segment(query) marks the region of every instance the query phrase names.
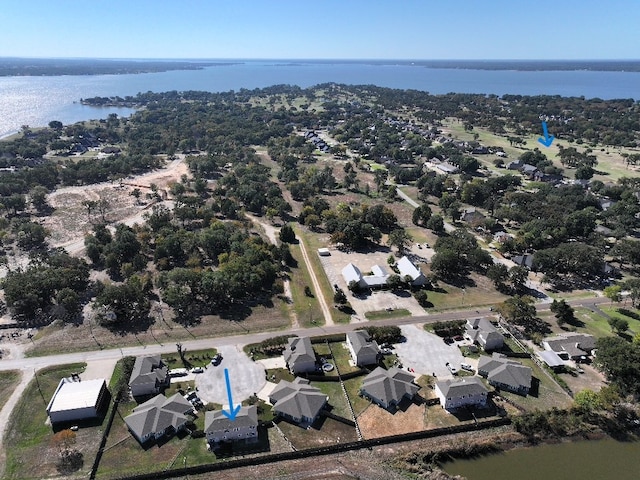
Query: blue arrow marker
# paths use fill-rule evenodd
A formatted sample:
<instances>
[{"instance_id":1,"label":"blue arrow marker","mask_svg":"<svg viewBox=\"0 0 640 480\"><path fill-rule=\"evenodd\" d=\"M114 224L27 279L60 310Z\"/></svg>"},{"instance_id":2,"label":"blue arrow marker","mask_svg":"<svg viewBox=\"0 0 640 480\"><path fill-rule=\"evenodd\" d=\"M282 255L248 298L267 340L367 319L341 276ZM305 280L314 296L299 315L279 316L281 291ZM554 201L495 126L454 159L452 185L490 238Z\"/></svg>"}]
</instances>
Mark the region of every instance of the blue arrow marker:
<instances>
[{"instance_id":1,"label":"blue arrow marker","mask_svg":"<svg viewBox=\"0 0 640 480\"><path fill-rule=\"evenodd\" d=\"M544 137L544 138L541 137L537 140L546 147L550 147L554 139L554 136L548 134L547 125L543 120L542 125Z\"/></svg>"},{"instance_id":2,"label":"blue arrow marker","mask_svg":"<svg viewBox=\"0 0 640 480\"><path fill-rule=\"evenodd\" d=\"M229 406L229 411L222 409L222 413L231 420L233 421L237 415L241 407L240 404L234 407L230 382L228 371L229 370L225 368L224 372L227 390Z\"/></svg>"}]
</instances>

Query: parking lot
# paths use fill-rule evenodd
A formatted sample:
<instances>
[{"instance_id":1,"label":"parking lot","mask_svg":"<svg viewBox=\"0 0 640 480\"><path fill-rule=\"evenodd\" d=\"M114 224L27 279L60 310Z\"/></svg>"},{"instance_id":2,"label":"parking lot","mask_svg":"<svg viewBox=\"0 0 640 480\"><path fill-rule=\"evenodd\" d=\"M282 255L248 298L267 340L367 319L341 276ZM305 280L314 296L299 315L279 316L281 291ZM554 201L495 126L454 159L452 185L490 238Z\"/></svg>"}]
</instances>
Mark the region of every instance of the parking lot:
<instances>
[{"instance_id":1,"label":"parking lot","mask_svg":"<svg viewBox=\"0 0 640 480\"><path fill-rule=\"evenodd\" d=\"M195 383L199 395L203 402L209 402L228 405L228 398L224 373L225 368L228 369L234 404L238 404L263 388L266 382L264 366L251 360L239 346L220 346L217 351L222 355L222 362L217 366L210 365L203 373L195 374Z\"/></svg>"},{"instance_id":2,"label":"parking lot","mask_svg":"<svg viewBox=\"0 0 640 480\"><path fill-rule=\"evenodd\" d=\"M330 248L330 255L319 257L331 285L338 285L345 292L352 307L360 318L364 318L365 312L380 311L388 308L397 309L406 309L413 315L424 315L425 311L417 302L409 292L401 292L397 294L387 290L378 290L357 296L351 294L341 272L348 263L353 263L365 276L374 265L380 265L389 273L393 273L387 262L387 260L392 251L382 246L380 249L363 252L344 252L334 248ZM415 262L427 261L425 257L410 253L410 257ZM427 249L419 250L415 251L421 253Z\"/></svg>"},{"instance_id":3,"label":"parking lot","mask_svg":"<svg viewBox=\"0 0 640 480\"><path fill-rule=\"evenodd\" d=\"M456 344L448 345L441 338L434 334L425 331L421 325L407 325L401 327L402 332L407 341L395 345L395 351L405 368L412 368L417 376L424 374L429 375L435 374L438 378L453 378L446 365L447 362L459 369L462 362L469 361L462 354Z\"/></svg>"}]
</instances>

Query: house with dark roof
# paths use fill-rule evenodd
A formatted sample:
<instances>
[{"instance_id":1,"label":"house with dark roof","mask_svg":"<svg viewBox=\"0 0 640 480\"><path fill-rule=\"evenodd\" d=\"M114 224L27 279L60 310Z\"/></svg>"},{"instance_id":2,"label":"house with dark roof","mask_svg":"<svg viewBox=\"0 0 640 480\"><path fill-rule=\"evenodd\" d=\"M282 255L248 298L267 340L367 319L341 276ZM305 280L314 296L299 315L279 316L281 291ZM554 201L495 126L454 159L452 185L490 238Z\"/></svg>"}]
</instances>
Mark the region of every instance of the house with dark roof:
<instances>
[{"instance_id":1,"label":"house with dark roof","mask_svg":"<svg viewBox=\"0 0 640 480\"><path fill-rule=\"evenodd\" d=\"M425 276L422 272L407 256L404 256L400 259L399 259L396 265L400 273L400 277L404 280L407 276L411 278L411 285L416 286L422 286L426 284L427 280Z\"/></svg>"},{"instance_id":2,"label":"house with dark roof","mask_svg":"<svg viewBox=\"0 0 640 480\"><path fill-rule=\"evenodd\" d=\"M370 365L377 364L380 353L379 347L376 341L372 340L367 332L362 330L357 330L346 334L346 343L352 359L354 363L358 366Z\"/></svg>"},{"instance_id":3,"label":"house with dark roof","mask_svg":"<svg viewBox=\"0 0 640 480\"><path fill-rule=\"evenodd\" d=\"M527 395L531 387L532 377L532 370L516 361L508 359L506 356L498 353L494 353L491 357L487 356L483 356L479 359L478 366L478 374L488 379L489 384L497 388L514 392L523 395Z\"/></svg>"},{"instance_id":4,"label":"house with dark roof","mask_svg":"<svg viewBox=\"0 0 640 480\"><path fill-rule=\"evenodd\" d=\"M269 395L269 401L273 406L273 412L277 415L290 420L296 423L309 425L313 423L318 417L328 401L328 397L317 388L309 385L309 381L298 377L292 382L281 380Z\"/></svg>"},{"instance_id":5,"label":"house with dark roof","mask_svg":"<svg viewBox=\"0 0 640 480\"><path fill-rule=\"evenodd\" d=\"M134 408L131 414L124 418L126 424L132 434L141 444L153 439L157 440L164 436L172 435L186 428L187 424L190 420L186 415L193 412L193 406L181 395L178 393L168 398L160 394Z\"/></svg>"},{"instance_id":6,"label":"house with dark roof","mask_svg":"<svg viewBox=\"0 0 640 480\"><path fill-rule=\"evenodd\" d=\"M478 377L465 377L464 379L458 380L444 380L436 382L435 387L435 392L440 401L442 408L449 410L454 410L461 407L474 406L483 407L487 404L488 391L482 382Z\"/></svg>"},{"instance_id":7,"label":"house with dark roof","mask_svg":"<svg viewBox=\"0 0 640 480\"><path fill-rule=\"evenodd\" d=\"M137 357L134 364L129 382L131 393L134 397L139 396L158 394L170 385L170 378L168 374L168 368L162 361L160 355L152 355L154 356Z\"/></svg>"},{"instance_id":8,"label":"house with dark roof","mask_svg":"<svg viewBox=\"0 0 640 480\"><path fill-rule=\"evenodd\" d=\"M528 269L532 269L534 256L530 254L523 254L525 255L521 255L515 256L514 255L513 260L517 265L526 267Z\"/></svg>"},{"instance_id":9,"label":"house with dark roof","mask_svg":"<svg viewBox=\"0 0 640 480\"><path fill-rule=\"evenodd\" d=\"M211 411L206 411L205 416L204 431L209 444L216 448L222 443L230 443L234 442L247 443L253 443L258 441L258 424L257 405L242 406L233 420L229 419L221 410Z\"/></svg>"},{"instance_id":10,"label":"house with dark roof","mask_svg":"<svg viewBox=\"0 0 640 480\"><path fill-rule=\"evenodd\" d=\"M555 352L561 359L580 360L584 357L590 356L595 348L596 344L596 338L590 335L578 333L568 332L544 339L542 343L543 347L547 350Z\"/></svg>"},{"instance_id":11,"label":"house with dark roof","mask_svg":"<svg viewBox=\"0 0 640 480\"><path fill-rule=\"evenodd\" d=\"M487 217L481 212L474 208L469 208L463 211L461 216L461 220L465 222L473 225L477 225L483 222Z\"/></svg>"},{"instance_id":12,"label":"house with dark roof","mask_svg":"<svg viewBox=\"0 0 640 480\"><path fill-rule=\"evenodd\" d=\"M360 389L360 395L386 409L391 409L396 407L402 400L406 398L410 400L414 398L420 387L414 383L414 376L395 367L388 370L378 366L376 369L366 376Z\"/></svg>"},{"instance_id":13,"label":"house with dark roof","mask_svg":"<svg viewBox=\"0 0 640 480\"><path fill-rule=\"evenodd\" d=\"M530 178L533 178L535 174L538 170L535 166L528 164L523 164L520 169L519 169L522 174Z\"/></svg>"},{"instance_id":14,"label":"house with dark roof","mask_svg":"<svg viewBox=\"0 0 640 480\"><path fill-rule=\"evenodd\" d=\"M288 339L288 344L283 353L284 359L290 371L294 374L312 372L316 370L316 356L309 337L293 337Z\"/></svg>"},{"instance_id":15,"label":"house with dark roof","mask_svg":"<svg viewBox=\"0 0 640 480\"><path fill-rule=\"evenodd\" d=\"M487 318L481 317L483 318L468 319L465 327L467 336L476 344L482 347L486 351L500 349L504 343L504 337Z\"/></svg>"}]
</instances>

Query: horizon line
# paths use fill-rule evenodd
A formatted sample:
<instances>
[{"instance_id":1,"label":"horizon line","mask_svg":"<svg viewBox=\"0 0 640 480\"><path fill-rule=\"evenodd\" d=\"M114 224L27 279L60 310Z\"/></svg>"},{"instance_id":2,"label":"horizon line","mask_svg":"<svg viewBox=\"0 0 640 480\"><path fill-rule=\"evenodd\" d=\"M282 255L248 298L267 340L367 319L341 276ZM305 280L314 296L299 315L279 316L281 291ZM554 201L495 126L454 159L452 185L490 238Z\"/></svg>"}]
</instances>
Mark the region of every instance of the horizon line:
<instances>
[{"instance_id":1,"label":"horizon line","mask_svg":"<svg viewBox=\"0 0 640 480\"><path fill-rule=\"evenodd\" d=\"M640 58L557 58L553 59L531 58L411 58L343 58L321 57L308 58L296 57L112 57L62 56L0 56L0 59L58 60L114 60L127 61L146 60L169 61L339 61L350 62L377 61L428 62L444 62L448 61L465 62L523 62L527 61L534 62L613 62L617 61L638 62Z\"/></svg>"}]
</instances>

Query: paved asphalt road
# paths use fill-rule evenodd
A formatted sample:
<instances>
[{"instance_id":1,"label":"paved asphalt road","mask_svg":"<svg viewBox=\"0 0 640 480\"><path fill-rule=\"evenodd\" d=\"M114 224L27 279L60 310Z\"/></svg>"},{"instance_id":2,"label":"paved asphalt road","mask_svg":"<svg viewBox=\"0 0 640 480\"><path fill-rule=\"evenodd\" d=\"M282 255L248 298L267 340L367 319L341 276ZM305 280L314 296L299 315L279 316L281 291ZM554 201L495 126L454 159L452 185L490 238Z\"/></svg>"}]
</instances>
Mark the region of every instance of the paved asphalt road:
<instances>
[{"instance_id":1,"label":"paved asphalt road","mask_svg":"<svg viewBox=\"0 0 640 480\"><path fill-rule=\"evenodd\" d=\"M139 346L52 355L46 356L15 359L0 360L0 371L13 369L29 371L37 370L48 366L105 359L116 359L121 357L175 352L176 346L172 343ZM251 343L256 343L268 338L278 335L314 336L337 333L344 333L366 326L369 322L333 326L293 329L280 331L192 340L182 342L183 346L189 350L194 350L231 345L245 345ZM376 321L371 324L379 326L388 325L404 325L464 319L481 315L489 315L493 313L487 308L481 308L476 310L466 310L446 312L428 315L397 318ZM594 298L571 300L566 302L573 306L583 306L590 309L594 305L611 302L603 296ZM539 311L549 310L549 304L536 304Z\"/></svg>"},{"instance_id":2,"label":"paved asphalt road","mask_svg":"<svg viewBox=\"0 0 640 480\"><path fill-rule=\"evenodd\" d=\"M176 348L175 344L168 343L84 352L69 353L37 357L0 360L0 371L7 370L20 370L22 374L20 385L16 388L0 413L0 459L2 454L4 431L12 411L27 385L37 370L54 365L61 365L71 363L118 359L125 356L133 356L174 352ZM292 335L315 336L336 333L345 333L361 327L368 322L361 322L344 325L340 325L251 334L194 340L183 342L183 346L190 350L195 350L213 347L220 349L237 348L250 343L256 343L276 335ZM487 308L473 310L455 311L428 315L398 318L375 321L375 326L393 325L397 326L464 319L481 315L488 315L492 312ZM606 297L593 298L568 301L569 305L593 308L598 304L610 302ZM549 309L550 304L537 304L538 310L544 311ZM255 387L247 385L249 389L257 388L257 382Z\"/></svg>"}]
</instances>

